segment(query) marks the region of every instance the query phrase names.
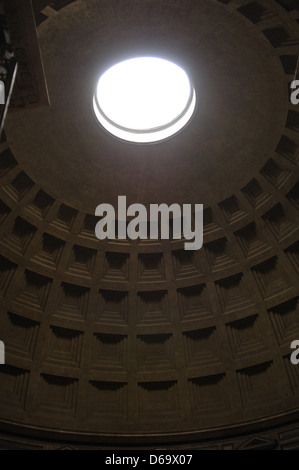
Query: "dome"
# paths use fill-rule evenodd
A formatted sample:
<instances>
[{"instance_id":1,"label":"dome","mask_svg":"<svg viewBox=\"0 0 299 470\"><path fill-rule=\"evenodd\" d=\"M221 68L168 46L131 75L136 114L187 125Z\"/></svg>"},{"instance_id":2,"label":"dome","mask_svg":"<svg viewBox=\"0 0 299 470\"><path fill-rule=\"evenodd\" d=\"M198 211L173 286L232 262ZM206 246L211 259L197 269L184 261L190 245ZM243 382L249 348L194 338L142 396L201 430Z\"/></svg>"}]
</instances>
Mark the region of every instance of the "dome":
<instances>
[{"instance_id":1,"label":"dome","mask_svg":"<svg viewBox=\"0 0 299 470\"><path fill-rule=\"evenodd\" d=\"M283 447L287 435L274 430L296 426L299 410L299 367L290 361L292 341L299 340L298 175L299 107L290 101L290 83L298 77L299 13L297 2L290 0L210 0L158 2L151 0L36 0L32 2L37 34L36 46L22 25L13 47L19 68L0 148L1 193L0 284L0 340L5 344L5 364L0 366L0 438L34 447L56 441L55 446L74 445L154 445L184 446L227 448L258 446ZM137 143L117 138L97 123L92 103L99 79L110 68L133 57L160 57L184 69L197 96L193 115L180 131L166 139L148 143ZM184 250L184 239L153 238L132 240L127 237L101 240L96 237L96 206L106 203L116 208L119 196L126 196L127 205L142 204L148 212L151 204L203 205L203 247L197 250Z\"/></svg>"}]
</instances>

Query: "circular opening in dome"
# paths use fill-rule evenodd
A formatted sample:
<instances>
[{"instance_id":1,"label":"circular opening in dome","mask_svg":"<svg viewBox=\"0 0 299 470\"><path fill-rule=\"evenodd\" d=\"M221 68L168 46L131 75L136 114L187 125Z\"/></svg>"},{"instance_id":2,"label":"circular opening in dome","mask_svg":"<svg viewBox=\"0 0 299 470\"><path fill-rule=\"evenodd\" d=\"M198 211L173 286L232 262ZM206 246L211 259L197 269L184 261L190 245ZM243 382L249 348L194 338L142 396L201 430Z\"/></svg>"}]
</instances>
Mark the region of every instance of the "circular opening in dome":
<instances>
[{"instance_id":1,"label":"circular opening in dome","mask_svg":"<svg viewBox=\"0 0 299 470\"><path fill-rule=\"evenodd\" d=\"M156 142L172 136L184 127L190 119L195 109L196 98L195 91L185 71L177 65L167 60L153 57L140 57L123 61L113 66L100 76L93 100L93 105L96 116L101 125L108 131L115 136L128 141L140 143Z\"/></svg>"}]
</instances>

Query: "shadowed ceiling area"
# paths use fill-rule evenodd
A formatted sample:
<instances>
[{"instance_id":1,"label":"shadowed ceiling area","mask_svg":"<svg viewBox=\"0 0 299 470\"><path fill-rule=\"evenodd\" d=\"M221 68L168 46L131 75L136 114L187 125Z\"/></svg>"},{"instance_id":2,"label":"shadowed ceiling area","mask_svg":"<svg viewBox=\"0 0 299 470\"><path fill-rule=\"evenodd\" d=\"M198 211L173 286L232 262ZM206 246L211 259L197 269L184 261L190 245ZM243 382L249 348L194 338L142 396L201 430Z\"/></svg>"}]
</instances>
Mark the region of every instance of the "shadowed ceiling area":
<instances>
[{"instance_id":1,"label":"shadowed ceiling area","mask_svg":"<svg viewBox=\"0 0 299 470\"><path fill-rule=\"evenodd\" d=\"M38 86L38 76L32 76L26 86L21 76L30 46L14 50L19 64L19 75L5 126L5 137L0 144L0 337L6 347L6 364L0 367L0 430L15 430L25 434L82 440L130 442L182 441L258 429L274 423L287 423L299 416L299 367L290 362L290 343L299 338L299 185L298 180L299 106L290 102L290 83L296 78L299 48L299 8L296 0L174 0L170 1L138 0L32 0L50 105L30 107L26 101ZM197 107L189 124L176 135L162 142L142 145L125 142L111 136L96 121L91 103L99 75L114 63L130 57L154 55L174 61L185 69L196 89ZM103 202L117 206L117 196L126 194L128 205L137 202L148 206L152 203L204 204L203 248L196 251L184 251L184 240L98 240L95 235L95 207ZM17 100L23 92L23 103Z\"/></svg>"}]
</instances>

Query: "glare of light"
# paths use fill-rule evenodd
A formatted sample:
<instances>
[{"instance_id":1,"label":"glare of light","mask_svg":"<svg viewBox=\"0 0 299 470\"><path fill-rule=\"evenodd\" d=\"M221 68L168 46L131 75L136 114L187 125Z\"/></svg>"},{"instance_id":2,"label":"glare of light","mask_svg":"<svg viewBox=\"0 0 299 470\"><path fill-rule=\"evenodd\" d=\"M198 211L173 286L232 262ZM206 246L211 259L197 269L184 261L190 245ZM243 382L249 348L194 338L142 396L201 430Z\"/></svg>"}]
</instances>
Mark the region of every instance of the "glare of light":
<instances>
[{"instance_id":1,"label":"glare of light","mask_svg":"<svg viewBox=\"0 0 299 470\"><path fill-rule=\"evenodd\" d=\"M189 120L194 112L196 99L195 92L185 71L177 65L164 59L152 57L140 57L121 62L108 69L99 79L93 102L94 110L97 118L106 130L122 139L137 142L152 142L165 139L179 131Z\"/></svg>"}]
</instances>

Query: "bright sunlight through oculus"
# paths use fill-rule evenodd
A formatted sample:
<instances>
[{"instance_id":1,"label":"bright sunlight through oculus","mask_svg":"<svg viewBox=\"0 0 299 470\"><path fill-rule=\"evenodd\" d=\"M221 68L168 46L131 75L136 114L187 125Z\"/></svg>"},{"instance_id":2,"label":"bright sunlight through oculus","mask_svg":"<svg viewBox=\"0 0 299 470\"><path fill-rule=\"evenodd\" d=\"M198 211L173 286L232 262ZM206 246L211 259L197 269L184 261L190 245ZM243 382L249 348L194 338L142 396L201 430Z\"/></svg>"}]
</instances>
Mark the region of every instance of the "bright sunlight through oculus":
<instances>
[{"instance_id":1,"label":"bright sunlight through oculus","mask_svg":"<svg viewBox=\"0 0 299 470\"><path fill-rule=\"evenodd\" d=\"M194 90L185 71L177 65L164 59L151 57L141 57L123 61L109 68L99 79L93 101L94 110L98 120L107 131L120 138L129 141L141 143L154 142L165 139L176 133L186 125L194 112L196 99Z\"/></svg>"}]
</instances>

